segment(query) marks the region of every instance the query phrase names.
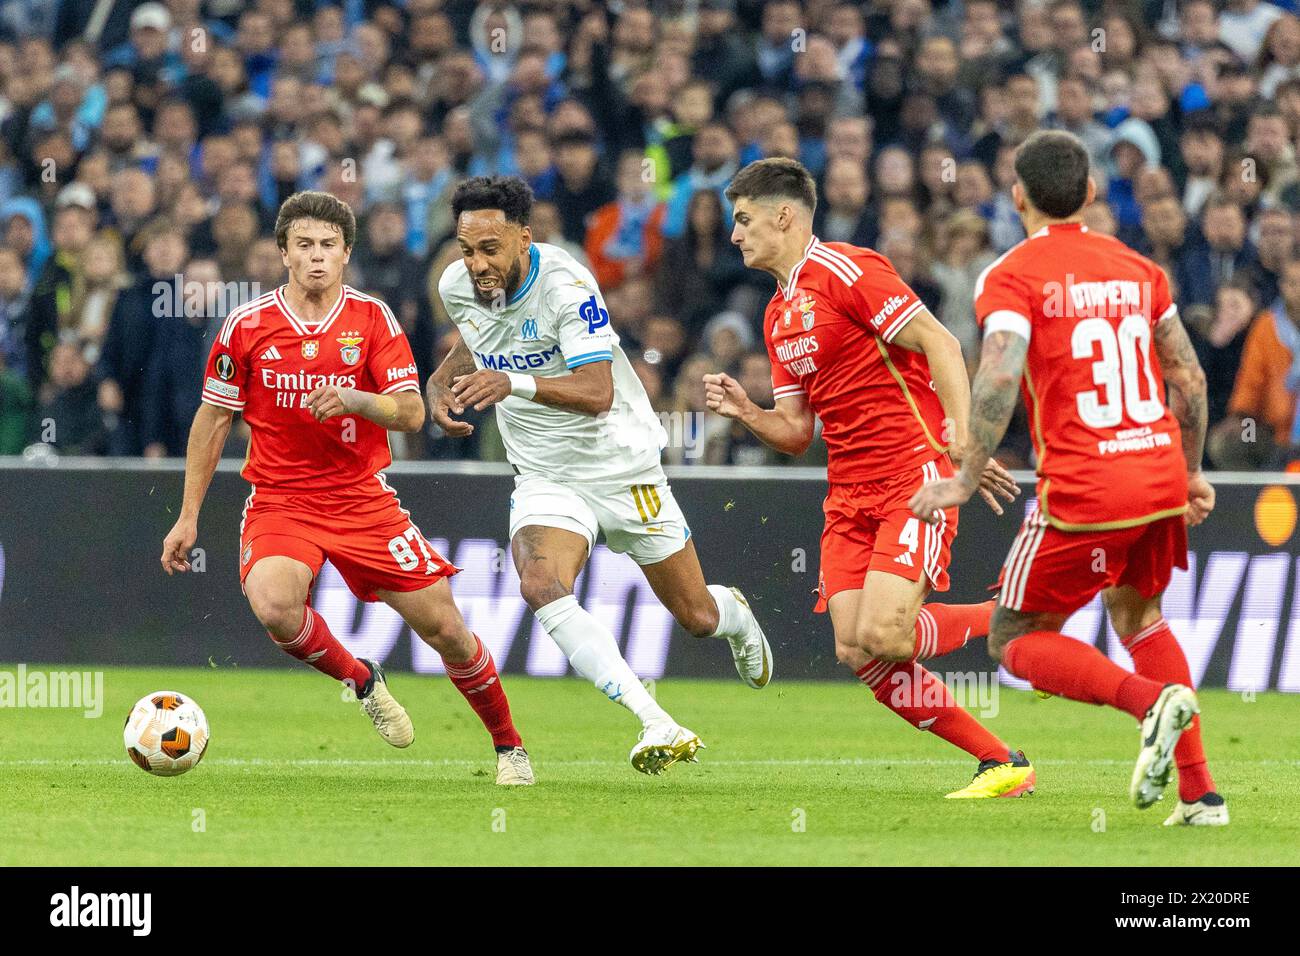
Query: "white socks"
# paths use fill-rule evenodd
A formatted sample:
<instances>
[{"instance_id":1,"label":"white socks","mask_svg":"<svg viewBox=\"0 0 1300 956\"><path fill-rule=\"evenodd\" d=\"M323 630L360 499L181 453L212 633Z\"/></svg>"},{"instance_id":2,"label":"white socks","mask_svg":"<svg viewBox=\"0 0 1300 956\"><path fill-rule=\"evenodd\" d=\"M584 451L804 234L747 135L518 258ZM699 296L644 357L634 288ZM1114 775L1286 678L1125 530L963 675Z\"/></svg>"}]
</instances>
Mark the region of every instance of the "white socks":
<instances>
[{"instance_id":1,"label":"white socks","mask_svg":"<svg viewBox=\"0 0 1300 956\"><path fill-rule=\"evenodd\" d=\"M656 703L620 654L614 636L579 604L575 596L567 595L537 610L535 617L565 654L576 671L590 681L610 699L631 711L645 725L660 721L671 721L669 715Z\"/></svg>"},{"instance_id":2,"label":"white socks","mask_svg":"<svg viewBox=\"0 0 1300 956\"><path fill-rule=\"evenodd\" d=\"M728 639L742 637L747 633L751 614L736 598L730 588L720 585L708 585L707 589L714 598L719 612L719 622L717 628L711 637L724 638Z\"/></svg>"}]
</instances>

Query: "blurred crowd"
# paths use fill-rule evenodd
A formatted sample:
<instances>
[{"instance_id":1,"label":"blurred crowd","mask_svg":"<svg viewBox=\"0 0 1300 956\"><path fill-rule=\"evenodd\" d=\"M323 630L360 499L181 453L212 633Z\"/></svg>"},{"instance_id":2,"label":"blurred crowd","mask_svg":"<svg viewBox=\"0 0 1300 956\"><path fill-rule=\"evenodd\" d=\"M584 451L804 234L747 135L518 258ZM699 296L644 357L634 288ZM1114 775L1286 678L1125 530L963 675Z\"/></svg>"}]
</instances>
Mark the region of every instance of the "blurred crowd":
<instances>
[{"instance_id":1,"label":"blurred crowd","mask_svg":"<svg viewBox=\"0 0 1300 956\"><path fill-rule=\"evenodd\" d=\"M768 155L799 158L818 178L817 235L879 249L961 342L973 370L979 354L971 297L980 272L1024 236L1010 198L1013 150L1035 128L1064 128L1080 135L1092 156L1099 198L1085 213L1090 228L1114 235L1164 266L1210 382L1210 466L1235 469L1287 466L1300 443L1300 162L1300 22L1290 4L1245 0L770 0L470 2L466 0L4 0L0 5L0 454L183 455L213 329L229 309L285 281L272 229L278 205L297 189L328 189L355 209L360 227L346 282L389 303L408 333L423 377L457 341L436 293L438 275L458 254L448 206L454 185L471 174L520 174L536 192L533 239L561 245L592 267L613 322L654 406L678 427L665 456L670 463L774 464L785 460L727 421L704 415L703 373L731 370L758 403L771 403L770 371L758 319L775 283L745 268L731 243L726 184L743 164ZM430 430L394 447L399 457L504 460L490 412L470 438L449 440ZM1029 466L1033 456L1021 410L1000 455L1009 465Z\"/></svg>"}]
</instances>

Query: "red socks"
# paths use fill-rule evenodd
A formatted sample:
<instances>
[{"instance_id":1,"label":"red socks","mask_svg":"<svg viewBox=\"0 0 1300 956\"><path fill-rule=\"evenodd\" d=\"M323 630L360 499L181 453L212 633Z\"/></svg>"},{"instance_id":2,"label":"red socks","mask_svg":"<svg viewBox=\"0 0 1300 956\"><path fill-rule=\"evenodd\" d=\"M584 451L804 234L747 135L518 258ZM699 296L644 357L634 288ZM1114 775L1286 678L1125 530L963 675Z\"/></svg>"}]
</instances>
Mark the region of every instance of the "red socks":
<instances>
[{"instance_id":1,"label":"red socks","mask_svg":"<svg viewBox=\"0 0 1300 956\"><path fill-rule=\"evenodd\" d=\"M1107 704L1129 713L1140 721L1156 700L1166 682L1131 673L1113 662L1094 647L1057 632L1036 631L1011 640L1004 653L1003 664L1009 672L1030 682L1033 687L1068 699L1095 704Z\"/></svg>"},{"instance_id":2,"label":"red socks","mask_svg":"<svg viewBox=\"0 0 1300 956\"><path fill-rule=\"evenodd\" d=\"M909 723L921 730L928 730L974 756L981 761L993 759L1003 762L1010 760L1009 749L974 718L957 704L945 684L921 665L909 662L899 663L873 660L857 672L858 679L872 690L877 700Z\"/></svg>"},{"instance_id":3,"label":"red socks","mask_svg":"<svg viewBox=\"0 0 1300 956\"><path fill-rule=\"evenodd\" d=\"M448 676L483 722L497 747L521 746L521 739L513 724L508 702L490 654L476 635L476 651L472 658L465 663L445 665ZM339 681L351 682L354 691L362 689L370 677L369 669L350 654L330 631L323 618L307 605L302 629L294 639L285 643L271 635L273 641L285 652Z\"/></svg>"},{"instance_id":4,"label":"red socks","mask_svg":"<svg viewBox=\"0 0 1300 956\"><path fill-rule=\"evenodd\" d=\"M991 600L980 604L966 605L927 604L920 609L915 623L916 639L913 661L919 661L946 654L963 647L969 638L987 635L996 601Z\"/></svg>"},{"instance_id":5,"label":"red socks","mask_svg":"<svg viewBox=\"0 0 1300 956\"><path fill-rule=\"evenodd\" d=\"M1133 659L1136 672L1161 684L1176 683L1193 686L1189 668L1185 656L1165 620L1162 616L1157 621L1133 635L1122 640ZM1216 788L1208 769L1201 737L1199 715L1180 736L1174 752L1178 773L1180 799L1190 803Z\"/></svg>"},{"instance_id":6,"label":"red socks","mask_svg":"<svg viewBox=\"0 0 1300 956\"><path fill-rule=\"evenodd\" d=\"M332 634L324 620L310 606L306 606L302 628L296 637L287 642L282 642L272 634L271 638L279 647L291 656L340 681L350 682L354 691L362 690L370 677L370 672L366 665L357 660Z\"/></svg>"},{"instance_id":7,"label":"red socks","mask_svg":"<svg viewBox=\"0 0 1300 956\"><path fill-rule=\"evenodd\" d=\"M513 724L508 702L490 653L475 634L476 651L469 661L455 664L444 662L447 675L480 718L492 737L495 747L521 747L521 738Z\"/></svg>"}]
</instances>

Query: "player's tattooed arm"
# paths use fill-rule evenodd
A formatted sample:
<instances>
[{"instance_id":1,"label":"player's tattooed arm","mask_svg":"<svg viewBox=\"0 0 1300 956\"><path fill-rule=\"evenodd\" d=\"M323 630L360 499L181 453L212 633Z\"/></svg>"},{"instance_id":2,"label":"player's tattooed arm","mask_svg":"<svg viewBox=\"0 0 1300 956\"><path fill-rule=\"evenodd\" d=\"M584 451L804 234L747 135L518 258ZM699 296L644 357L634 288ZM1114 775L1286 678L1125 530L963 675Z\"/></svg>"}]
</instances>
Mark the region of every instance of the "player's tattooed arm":
<instances>
[{"instance_id":1,"label":"player's tattooed arm","mask_svg":"<svg viewBox=\"0 0 1300 956\"><path fill-rule=\"evenodd\" d=\"M995 331L985 338L981 355L981 362L972 390L972 412L969 432L963 452L961 481L972 488L977 486L986 466L1004 436L1017 400L1028 348L1028 340L1013 332Z\"/></svg>"},{"instance_id":2,"label":"player's tattooed arm","mask_svg":"<svg viewBox=\"0 0 1300 956\"><path fill-rule=\"evenodd\" d=\"M476 367L471 353L463 339L459 340L426 383L425 398L432 421L449 437L466 437L474 432L473 424L451 418L453 414L458 415L464 413L464 407L452 390L452 383L456 378L473 374Z\"/></svg>"},{"instance_id":3,"label":"player's tattooed arm","mask_svg":"<svg viewBox=\"0 0 1300 956\"><path fill-rule=\"evenodd\" d=\"M1176 314L1157 323L1154 330L1155 348L1168 389L1169 407L1180 424L1182 445L1188 476L1188 496L1187 523L1192 526L1202 523L1215 508L1216 492L1201 471L1207 423L1207 385L1204 373L1180 318Z\"/></svg>"},{"instance_id":4,"label":"player's tattooed arm","mask_svg":"<svg viewBox=\"0 0 1300 956\"><path fill-rule=\"evenodd\" d=\"M984 490L991 471L997 468L991 457L1005 433L1018 397L1018 387L1023 371L1029 342L1021 336L1007 331L996 331L985 336L980 365L973 387L970 423L966 441L961 453L961 469L956 477L926 484L908 502L914 514L926 521L936 522L938 511L966 503L977 489Z\"/></svg>"},{"instance_id":5,"label":"player's tattooed arm","mask_svg":"<svg viewBox=\"0 0 1300 956\"><path fill-rule=\"evenodd\" d=\"M1154 334L1156 351L1169 392L1169 407L1181 426L1183 450L1189 474L1200 472L1207 425L1207 382L1193 346L1179 317L1174 315L1156 324Z\"/></svg>"},{"instance_id":6,"label":"player's tattooed arm","mask_svg":"<svg viewBox=\"0 0 1300 956\"><path fill-rule=\"evenodd\" d=\"M458 339L456 344L431 376L429 381L430 387L435 383L446 388L450 388L454 380L458 377L472 373L476 369L472 354L463 339Z\"/></svg>"}]
</instances>

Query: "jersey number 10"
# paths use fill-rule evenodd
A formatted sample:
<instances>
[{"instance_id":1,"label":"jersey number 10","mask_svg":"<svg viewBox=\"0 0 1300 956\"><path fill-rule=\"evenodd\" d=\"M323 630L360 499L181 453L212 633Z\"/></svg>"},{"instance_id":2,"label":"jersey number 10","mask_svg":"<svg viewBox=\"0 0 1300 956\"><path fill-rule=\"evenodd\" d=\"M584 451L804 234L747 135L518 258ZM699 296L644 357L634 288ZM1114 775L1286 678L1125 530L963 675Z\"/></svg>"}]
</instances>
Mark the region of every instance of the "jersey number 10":
<instances>
[{"instance_id":1,"label":"jersey number 10","mask_svg":"<svg viewBox=\"0 0 1300 956\"><path fill-rule=\"evenodd\" d=\"M1096 347L1100 345L1100 358L1092 362L1094 384L1105 390L1105 401L1097 389L1081 392L1076 397L1079 413L1084 423L1093 428L1115 427L1120 424L1126 411L1130 419L1139 424L1147 424L1162 418L1164 407L1152 371L1150 354L1151 326L1143 315L1135 314L1124 317L1116 331L1107 320L1100 318L1082 319L1074 328L1071 339L1072 354L1075 359L1093 359ZM1147 398L1141 397L1141 377L1146 381Z\"/></svg>"}]
</instances>

